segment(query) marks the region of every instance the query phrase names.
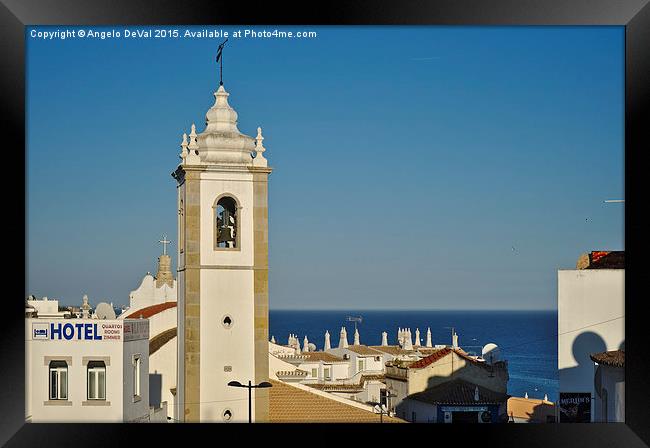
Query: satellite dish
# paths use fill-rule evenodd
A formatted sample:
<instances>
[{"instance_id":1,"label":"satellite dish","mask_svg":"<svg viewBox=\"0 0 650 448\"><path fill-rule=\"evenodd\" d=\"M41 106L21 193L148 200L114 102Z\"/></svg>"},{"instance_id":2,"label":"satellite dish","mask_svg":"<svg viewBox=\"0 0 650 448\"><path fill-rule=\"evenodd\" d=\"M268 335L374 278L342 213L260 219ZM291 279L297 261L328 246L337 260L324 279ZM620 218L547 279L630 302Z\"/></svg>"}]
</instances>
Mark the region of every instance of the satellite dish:
<instances>
[{"instance_id":1,"label":"satellite dish","mask_svg":"<svg viewBox=\"0 0 650 448\"><path fill-rule=\"evenodd\" d=\"M482 358L490 364L494 363L500 359L500 349L496 344L492 343L487 343L482 349Z\"/></svg>"},{"instance_id":2,"label":"satellite dish","mask_svg":"<svg viewBox=\"0 0 650 448\"><path fill-rule=\"evenodd\" d=\"M116 314L114 308L109 304L104 302L100 302L97 306L95 310L95 314L98 319L116 319Z\"/></svg>"},{"instance_id":3,"label":"satellite dish","mask_svg":"<svg viewBox=\"0 0 650 448\"><path fill-rule=\"evenodd\" d=\"M316 351L317 349L316 345L313 343L308 343L308 348L310 353L311 352Z\"/></svg>"}]
</instances>

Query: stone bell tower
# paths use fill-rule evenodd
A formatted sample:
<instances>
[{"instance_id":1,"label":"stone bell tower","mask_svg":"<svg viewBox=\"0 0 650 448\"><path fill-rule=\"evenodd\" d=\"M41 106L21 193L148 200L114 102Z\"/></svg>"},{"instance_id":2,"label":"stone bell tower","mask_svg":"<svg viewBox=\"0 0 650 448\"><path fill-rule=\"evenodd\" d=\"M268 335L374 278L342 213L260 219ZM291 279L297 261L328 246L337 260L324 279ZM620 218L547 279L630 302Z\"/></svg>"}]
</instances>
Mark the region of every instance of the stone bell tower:
<instances>
[{"instance_id":1,"label":"stone bell tower","mask_svg":"<svg viewBox=\"0 0 650 448\"><path fill-rule=\"evenodd\" d=\"M198 134L193 123L189 136L184 133L181 148L181 163L172 175L178 183L178 378L176 401L179 411L179 420L187 422L248 422L248 393L246 389L226 386L231 381L257 384L268 379L268 179L271 171L264 156L263 135L259 127L255 138L242 134L237 127L237 114L228 101L229 94L221 84L215 94L215 103L206 113L206 128ZM268 389L253 389L253 422L268 422L269 406Z\"/></svg>"}]
</instances>

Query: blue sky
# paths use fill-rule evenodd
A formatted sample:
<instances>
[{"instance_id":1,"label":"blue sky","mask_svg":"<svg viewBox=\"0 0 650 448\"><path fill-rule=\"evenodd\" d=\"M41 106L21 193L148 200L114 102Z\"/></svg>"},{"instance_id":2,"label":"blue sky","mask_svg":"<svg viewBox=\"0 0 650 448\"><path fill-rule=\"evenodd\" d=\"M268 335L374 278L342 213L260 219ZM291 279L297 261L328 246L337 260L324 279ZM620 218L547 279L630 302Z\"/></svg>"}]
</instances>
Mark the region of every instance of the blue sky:
<instances>
[{"instance_id":1,"label":"blue sky","mask_svg":"<svg viewBox=\"0 0 650 448\"><path fill-rule=\"evenodd\" d=\"M230 38L224 53L224 84L239 115L239 130L254 137L258 125L264 128L266 156L274 170L270 178L270 304L274 309L555 309L558 269L573 268L582 251L624 249L624 204L604 204L603 200L624 198L624 28L613 27L336 27L278 27L282 30L318 32L313 39ZM93 303L105 300L124 305L147 271L155 272L161 233L176 236L176 185L170 174L177 167L181 136L194 121L201 131L219 81L214 51L222 39L32 39L27 28L27 293L59 299L65 304L79 304L85 292ZM246 27L206 27L230 31ZM52 31L63 27L38 27Z\"/></svg>"}]
</instances>

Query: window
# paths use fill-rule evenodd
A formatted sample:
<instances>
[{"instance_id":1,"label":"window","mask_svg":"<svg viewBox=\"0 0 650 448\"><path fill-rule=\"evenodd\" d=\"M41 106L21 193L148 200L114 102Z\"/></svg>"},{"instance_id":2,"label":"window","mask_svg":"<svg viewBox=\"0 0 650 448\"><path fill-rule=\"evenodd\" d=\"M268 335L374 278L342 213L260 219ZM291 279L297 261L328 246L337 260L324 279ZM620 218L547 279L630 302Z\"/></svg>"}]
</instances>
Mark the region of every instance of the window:
<instances>
[{"instance_id":1,"label":"window","mask_svg":"<svg viewBox=\"0 0 650 448\"><path fill-rule=\"evenodd\" d=\"M324 369L324 374L325 380L331 380L331 368L327 367L325 368Z\"/></svg>"},{"instance_id":2,"label":"window","mask_svg":"<svg viewBox=\"0 0 650 448\"><path fill-rule=\"evenodd\" d=\"M364 361L363 359L359 359L358 362L358 371L360 371L364 370Z\"/></svg>"},{"instance_id":3,"label":"window","mask_svg":"<svg viewBox=\"0 0 650 448\"><path fill-rule=\"evenodd\" d=\"M238 215L237 204L234 198L226 196L219 199L215 207L215 248L221 248L230 249L238 247Z\"/></svg>"},{"instance_id":4,"label":"window","mask_svg":"<svg viewBox=\"0 0 650 448\"><path fill-rule=\"evenodd\" d=\"M312 368L311 371L311 376L315 378L316 377L318 376L318 369L316 368Z\"/></svg>"},{"instance_id":5,"label":"window","mask_svg":"<svg viewBox=\"0 0 650 448\"><path fill-rule=\"evenodd\" d=\"M66 361L50 361L49 366L49 400L67 400L68 398L67 392L68 388L67 377L68 379L68 367Z\"/></svg>"},{"instance_id":6,"label":"window","mask_svg":"<svg viewBox=\"0 0 650 448\"><path fill-rule=\"evenodd\" d=\"M87 369L87 396L88 400L105 400L106 398L105 392L106 388L106 367L104 361L89 361Z\"/></svg>"},{"instance_id":7,"label":"window","mask_svg":"<svg viewBox=\"0 0 650 448\"><path fill-rule=\"evenodd\" d=\"M140 378L141 362L140 355L133 355L133 377L134 393L133 391L134 398L138 398L141 396L140 391Z\"/></svg>"}]
</instances>

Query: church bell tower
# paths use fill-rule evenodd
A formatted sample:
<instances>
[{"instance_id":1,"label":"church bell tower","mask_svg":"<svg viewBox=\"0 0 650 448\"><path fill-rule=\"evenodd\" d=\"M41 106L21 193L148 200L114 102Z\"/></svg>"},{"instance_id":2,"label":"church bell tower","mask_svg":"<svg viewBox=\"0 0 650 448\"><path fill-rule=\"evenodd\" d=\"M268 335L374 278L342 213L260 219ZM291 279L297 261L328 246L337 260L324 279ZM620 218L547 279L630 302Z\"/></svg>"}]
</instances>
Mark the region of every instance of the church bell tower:
<instances>
[{"instance_id":1,"label":"church bell tower","mask_svg":"<svg viewBox=\"0 0 650 448\"><path fill-rule=\"evenodd\" d=\"M237 113L229 104L229 94L221 84L215 94L215 103L206 113L206 128L198 134L193 123L189 135L184 134L181 146L181 162L172 176L177 180L178 200L178 365L176 405L179 410L179 420L186 422L248 422L248 393L246 389L226 386L231 381L257 384L268 379L268 177L271 172L264 154L262 130L258 127L256 139L241 133L237 126ZM257 422L267 422L269 413L268 389L260 388L252 391L252 419Z\"/></svg>"}]
</instances>

